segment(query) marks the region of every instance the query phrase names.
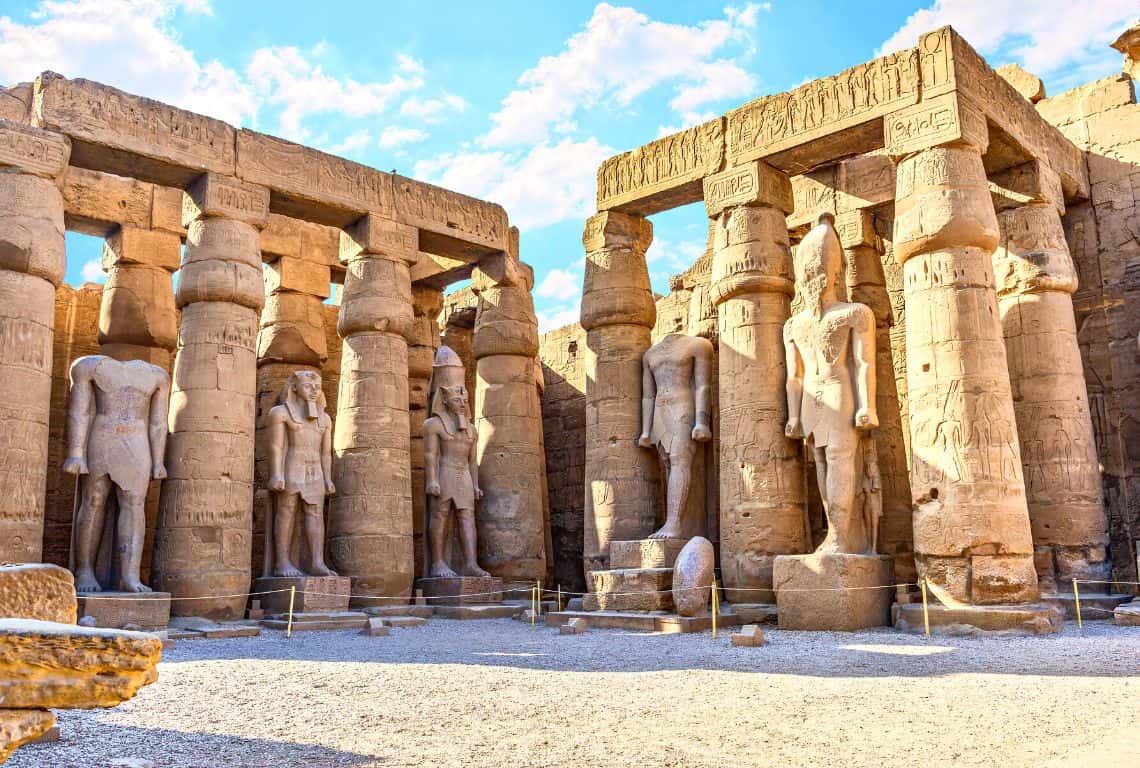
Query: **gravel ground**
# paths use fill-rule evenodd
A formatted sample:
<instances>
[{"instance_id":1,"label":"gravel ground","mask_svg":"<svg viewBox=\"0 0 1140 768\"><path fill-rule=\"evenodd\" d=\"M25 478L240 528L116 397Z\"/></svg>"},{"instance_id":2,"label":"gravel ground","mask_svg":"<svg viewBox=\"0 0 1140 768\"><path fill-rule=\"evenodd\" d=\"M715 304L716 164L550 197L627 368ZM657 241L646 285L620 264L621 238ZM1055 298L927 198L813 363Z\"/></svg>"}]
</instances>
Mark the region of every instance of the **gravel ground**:
<instances>
[{"instance_id":1,"label":"gravel ground","mask_svg":"<svg viewBox=\"0 0 1140 768\"><path fill-rule=\"evenodd\" d=\"M870 766L1140 766L1140 629L1089 621L1081 636L1071 621L1060 635L1044 638L923 638L882 630L847 634L769 631L767 647L731 648L728 636L639 634L603 629L572 637L506 619L464 622L433 619L428 625L373 639L349 631L301 633L288 640L278 631L247 639L181 641L164 655L159 680L118 709L58 713L63 741L19 749L9 768L103 768L117 764L171 768L438 766L590 766Z\"/></svg>"}]
</instances>

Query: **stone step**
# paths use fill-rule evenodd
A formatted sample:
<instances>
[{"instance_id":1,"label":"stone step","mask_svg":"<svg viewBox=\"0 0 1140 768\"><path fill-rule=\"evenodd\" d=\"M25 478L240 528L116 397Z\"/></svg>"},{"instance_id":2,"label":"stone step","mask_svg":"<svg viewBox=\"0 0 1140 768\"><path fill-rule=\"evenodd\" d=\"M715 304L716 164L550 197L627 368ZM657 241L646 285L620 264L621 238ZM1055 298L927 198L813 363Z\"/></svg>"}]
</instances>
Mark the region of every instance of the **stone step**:
<instances>
[{"instance_id":1,"label":"stone step","mask_svg":"<svg viewBox=\"0 0 1140 768\"><path fill-rule=\"evenodd\" d=\"M656 539L612 541L610 545L610 567L614 569L637 568L672 568L679 553L686 543L685 539L674 538Z\"/></svg>"},{"instance_id":2,"label":"stone step","mask_svg":"<svg viewBox=\"0 0 1140 768\"><path fill-rule=\"evenodd\" d=\"M545 618L548 627L561 627L574 618L584 618L589 629L603 628L666 633L691 633L711 630L712 616L684 617L674 614L655 614L612 611L564 611L547 614ZM723 614L718 617L717 624L718 630L738 626L742 623L740 617L732 614Z\"/></svg>"},{"instance_id":3,"label":"stone step","mask_svg":"<svg viewBox=\"0 0 1140 768\"><path fill-rule=\"evenodd\" d=\"M435 606L435 616L446 619L465 620L499 618L510 618L526 609L521 605L466 605L464 606Z\"/></svg>"},{"instance_id":4,"label":"stone step","mask_svg":"<svg viewBox=\"0 0 1140 768\"><path fill-rule=\"evenodd\" d=\"M673 610L672 581L673 570L669 568L622 568L589 572L589 578L594 589L584 596L582 604L585 611L634 611Z\"/></svg>"},{"instance_id":5,"label":"stone step","mask_svg":"<svg viewBox=\"0 0 1140 768\"><path fill-rule=\"evenodd\" d=\"M360 612L346 611L321 613L314 612L293 614L292 631L330 630L339 629L361 629L367 626L369 618L366 614ZM285 630L289 627L288 614L274 614L270 618L260 622L262 627L278 630Z\"/></svg>"},{"instance_id":6,"label":"stone step","mask_svg":"<svg viewBox=\"0 0 1140 768\"><path fill-rule=\"evenodd\" d=\"M384 618L385 625L394 628L409 628L422 626L428 623L428 619L415 616L393 616Z\"/></svg>"},{"instance_id":7,"label":"stone step","mask_svg":"<svg viewBox=\"0 0 1140 768\"><path fill-rule=\"evenodd\" d=\"M368 616L384 618L394 616L413 616L427 619L432 617L434 610L432 606L426 605L404 605L400 606L380 606L368 607L361 610Z\"/></svg>"}]
</instances>

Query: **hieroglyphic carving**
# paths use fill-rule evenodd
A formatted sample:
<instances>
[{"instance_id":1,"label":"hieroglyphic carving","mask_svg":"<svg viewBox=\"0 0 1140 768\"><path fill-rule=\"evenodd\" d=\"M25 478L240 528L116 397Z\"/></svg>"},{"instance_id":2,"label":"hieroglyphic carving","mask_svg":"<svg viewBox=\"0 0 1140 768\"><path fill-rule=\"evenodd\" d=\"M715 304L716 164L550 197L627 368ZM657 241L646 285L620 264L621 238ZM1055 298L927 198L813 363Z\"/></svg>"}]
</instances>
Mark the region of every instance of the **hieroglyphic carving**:
<instances>
[{"instance_id":1,"label":"hieroglyphic carving","mask_svg":"<svg viewBox=\"0 0 1140 768\"><path fill-rule=\"evenodd\" d=\"M66 137L0 119L0 166L12 166L27 172L52 178L57 177L66 169L70 150L69 143Z\"/></svg>"},{"instance_id":2,"label":"hieroglyphic carving","mask_svg":"<svg viewBox=\"0 0 1140 768\"><path fill-rule=\"evenodd\" d=\"M888 154L895 157L932 146L958 141L963 141L984 150L988 142L988 133L985 119L981 112L957 93L947 93L906 108L887 117L884 121L885 142Z\"/></svg>"},{"instance_id":3,"label":"hieroglyphic carving","mask_svg":"<svg viewBox=\"0 0 1140 768\"><path fill-rule=\"evenodd\" d=\"M718 118L708 122L656 140L629 152L622 153L603 162L598 171L597 210L613 209L646 215L700 199L700 179L720 169L724 152L724 119Z\"/></svg>"},{"instance_id":4,"label":"hieroglyphic carving","mask_svg":"<svg viewBox=\"0 0 1140 768\"><path fill-rule=\"evenodd\" d=\"M501 206L401 176L394 176L396 212L400 221L418 228L482 245L494 250L508 251L509 227L506 212Z\"/></svg>"},{"instance_id":5,"label":"hieroglyphic carving","mask_svg":"<svg viewBox=\"0 0 1140 768\"><path fill-rule=\"evenodd\" d=\"M787 176L758 161L754 161L705 178L703 182L706 211L710 218L718 215L726 208L734 205L753 204L769 205L788 212L793 206L793 191Z\"/></svg>"}]
</instances>

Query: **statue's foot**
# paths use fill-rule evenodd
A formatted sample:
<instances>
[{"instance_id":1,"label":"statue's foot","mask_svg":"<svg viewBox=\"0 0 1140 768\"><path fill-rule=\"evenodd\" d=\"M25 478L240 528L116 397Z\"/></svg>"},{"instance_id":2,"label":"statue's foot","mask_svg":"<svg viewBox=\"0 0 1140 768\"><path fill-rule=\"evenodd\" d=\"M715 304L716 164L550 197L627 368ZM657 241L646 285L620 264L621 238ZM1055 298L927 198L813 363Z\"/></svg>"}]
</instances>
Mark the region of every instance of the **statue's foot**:
<instances>
[{"instance_id":1,"label":"statue's foot","mask_svg":"<svg viewBox=\"0 0 1140 768\"><path fill-rule=\"evenodd\" d=\"M122 582L120 586L120 591L136 593L149 593L153 591L151 588L143 584L138 580L128 580Z\"/></svg>"},{"instance_id":2,"label":"statue's foot","mask_svg":"<svg viewBox=\"0 0 1140 768\"><path fill-rule=\"evenodd\" d=\"M471 564L463 569L462 575L469 577L490 578L491 574L480 567L476 564Z\"/></svg>"},{"instance_id":3,"label":"statue's foot","mask_svg":"<svg viewBox=\"0 0 1140 768\"><path fill-rule=\"evenodd\" d=\"M274 570L274 576L290 578L299 578L305 575L302 571L291 563L286 563Z\"/></svg>"},{"instance_id":4,"label":"statue's foot","mask_svg":"<svg viewBox=\"0 0 1140 768\"><path fill-rule=\"evenodd\" d=\"M659 539L682 538L682 534L679 524L667 522L663 527L649 536L652 539Z\"/></svg>"},{"instance_id":5,"label":"statue's foot","mask_svg":"<svg viewBox=\"0 0 1140 768\"><path fill-rule=\"evenodd\" d=\"M77 593L82 593L99 592L103 590L92 572L81 571L76 574L75 581L75 589Z\"/></svg>"},{"instance_id":6,"label":"statue's foot","mask_svg":"<svg viewBox=\"0 0 1140 768\"><path fill-rule=\"evenodd\" d=\"M458 575L445 563L434 563L430 570L430 577L435 578L456 578Z\"/></svg>"},{"instance_id":7,"label":"statue's foot","mask_svg":"<svg viewBox=\"0 0 1140 768\"><path fill-rule=\"evenodd\" d=\"M311 569L311 575L323 577L333 577L337 576L337 573L333 571L322 562L321 562L314 565Z\"/></svg>"}]
</instances>

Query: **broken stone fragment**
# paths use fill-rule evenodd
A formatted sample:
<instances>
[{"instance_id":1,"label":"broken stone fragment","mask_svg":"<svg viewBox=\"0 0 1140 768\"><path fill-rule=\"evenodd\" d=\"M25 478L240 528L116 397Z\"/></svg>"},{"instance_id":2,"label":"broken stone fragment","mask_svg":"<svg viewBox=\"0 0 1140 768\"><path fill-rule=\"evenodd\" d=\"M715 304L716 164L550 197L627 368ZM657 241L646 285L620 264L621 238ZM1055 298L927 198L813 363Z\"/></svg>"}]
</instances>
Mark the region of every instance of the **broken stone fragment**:
<instances>
[{"instance_id":1,"label":"broken stone fragment","mask_svg":"<svg viewBox=\"0 0 1140 768\"><path fill-rule=\"evenodd\" d=\"M53 713L40 709L21 710L17 709L0 709L0 763L4 763L16 748L38 738L51 729L54 723Z\"/></svg>"},{"instance_id":2,"label":"broken stone fragment","mask_svg":"<svg viewBox=\"0 0 1140 768\"><path fill-rule=\"evenodd\" d=\"M69 571L56 565L30 563L26 564L0 566L0 618L27 619L74 624L77 617L77 603L73 576Z\"/></svg>"}]
</instances>

